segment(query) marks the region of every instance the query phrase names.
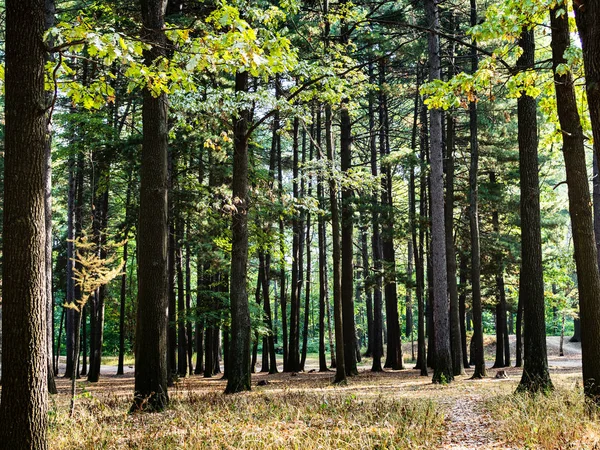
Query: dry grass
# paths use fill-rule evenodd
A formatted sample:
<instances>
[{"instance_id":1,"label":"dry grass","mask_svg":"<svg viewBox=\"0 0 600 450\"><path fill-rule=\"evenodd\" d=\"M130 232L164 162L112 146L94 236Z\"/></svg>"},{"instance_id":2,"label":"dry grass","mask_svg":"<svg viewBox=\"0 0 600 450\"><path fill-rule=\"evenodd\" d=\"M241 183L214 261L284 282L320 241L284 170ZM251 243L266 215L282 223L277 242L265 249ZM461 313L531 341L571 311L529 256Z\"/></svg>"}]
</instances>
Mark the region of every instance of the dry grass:
<instances>
[{"instance_id":1,"label":"dry grass","mask_svg":"<svg viewBox=\"0 0 600 450\"><path fill-rule=\"evenodd\" d=\"M600 426L598 413L591 413L586 406L582 391L574 380L579 378L579 375L554 376L555 391L549 395L509 394L488 398L485 405L495 422L494 432L497 440L521 449L600 449Z\"/></svg>"},{"instance_id":2,"label":"dry grass","mask_svg":"<svg viewBox=\"0 0 600 450\"><path fill-rule=\"evenodd\" d=\"M316 384L322 388L314 392L301 381L297 389L290 389L288 383L256 389L250 393L226 396L220 392L221 383L213 383L219 390L208 391L184 389L171 391L171 408L160 414L127 414L130 403L128 397L98 392L85 392L78 401L76 416L70 420L61 394L51 413L50 446L54 449L97 449L128 448L151 449L286 449L291 448L314 449L402 449L437 448L444 433L443 413L433 400L406 399L383 396L360 396L354 393L361 390L359 385L353 386L352 390L332 388L315 377Z\"/></svg>"},{"instance_id":3,"label":"dry grass","mask_svg":"<svg viewBox=\"0 0 600 450\"><path fill-rule=\"evenodd\" d=\"M58 379L60 395L54 397L50 420L50 448L55 449L135 448L140 449L320 449L428 449L457 448L455 443L463 443L465 448L600 449L600 422L586 414L582 392L577 386L581 368L556 366L551 373L557 391L549 397L517 396L513 394L521 376L521 369L507 368L508 380L493 379L496 371L491 368L485 380L469 380L470 372L446 386L432 385L430 377L419 377L416 370L395 371L374 374L366 370L350 380L348 386L332 387L333 373L253 374L253 392L229 396L222 394L226 382L216 377L206 379L196 376L182 379L170 390L171 406L161 414L128 414L133 390L133 374L101 377L99 384L80 383L76 415L72 420L67 416L68 380ZM256 386L260 380L268 380L267 386Z\"/></svg>"}]
</instances>

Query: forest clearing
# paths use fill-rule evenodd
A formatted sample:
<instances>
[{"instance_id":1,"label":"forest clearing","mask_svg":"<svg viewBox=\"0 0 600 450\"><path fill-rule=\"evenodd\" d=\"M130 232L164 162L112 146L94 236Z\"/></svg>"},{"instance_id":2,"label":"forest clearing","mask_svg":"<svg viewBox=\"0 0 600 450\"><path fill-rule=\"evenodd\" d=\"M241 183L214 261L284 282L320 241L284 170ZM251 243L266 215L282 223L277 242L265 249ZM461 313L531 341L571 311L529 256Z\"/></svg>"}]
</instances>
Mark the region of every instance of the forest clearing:
<instances>
[{"instance_id":1,"label":"forest clearing","mask_svg":"<svg viewBox=\"0 0 600 450\"><path fill-rule=\"evenodd\" d=\"M447 385L434 384L415 369L375 373L368 371L370 360L359 366L359 374L346 386L332 386L333 372L318 373L318 358L308 357L306 372L269 374L259 372L252 375L253 393L246 395L223 396L226 381L217 376L212 378L190 377L179 379L171 393L171 406L163 413L150 415L128 414L133 378L132 367L122 376L113 375L116 367L108 366L102 370L106 375L97 383L81 382L76 417L68 418L69 380L57 379L59 393L51 407L49 434L50 449L90 448L189 449L285 449L289 448L322 449L553 449L561 448L594 449L600 442L600 423L587 417L580 390L580 345L567 343L565 356L558 357L558 340L549 338L549 369L557 390L548 396L513 395L522 371L515 367L502 369L508 378L494 378L496 370L490 368L490 377L482 380L471 380L472 370ZM493 348L493 337L486 337L489 349Z\"/></svg>"},{"instance_id":2,"label":"forest clearing","mask_svg":"<svg viewBox=\"0 0 600 450\"><path fill-rule=\"evenodd\" d=\"M199 448L600 449L600 0L0 0L0 450L36 450L82 448Z\"/></svg>"}]
</instances>

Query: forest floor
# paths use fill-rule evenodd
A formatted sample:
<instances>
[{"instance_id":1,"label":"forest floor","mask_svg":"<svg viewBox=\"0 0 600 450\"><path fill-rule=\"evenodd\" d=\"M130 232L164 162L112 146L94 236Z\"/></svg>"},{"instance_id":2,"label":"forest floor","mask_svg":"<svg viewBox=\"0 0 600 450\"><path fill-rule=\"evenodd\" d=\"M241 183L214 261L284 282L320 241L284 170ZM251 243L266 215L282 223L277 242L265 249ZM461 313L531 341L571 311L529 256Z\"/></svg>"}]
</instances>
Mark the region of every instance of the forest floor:
<instances>
[{"instance_id":1,"label":"forest floor","mask_svg":"<svg viewBox=\"0 0 600 450\"><path fill-rule=\"evenodd\" d=\"M134 379L131 369L122 376L110 375L111 368L107 367L98 383L79 382L76 412L73 418L68 417L69 381L63 378L58 379L59 396L53 396L50 417L50 447L55 449L78 448L130 448L149 449L194 448L263 449L295 448L310 449L521 449L525 448L562 449L600 448L600 421L586 413L581 390L581 362L579 345L565 342L565 357L558 357L558 340L550 337L548 342L549 366L556 391L548 396L514 395L522 370L513 367L503 369L509 378L495 379L496 369L488 369L488 377L482 380L469 380L471 370L448 385L433 385L430 377L421 377L410 362L404 371L369 372L370 360L364 358L357 376L351 378L346 386L332 386L333 372L323 373L314 372L317 361L309 358L306 372L296 374L284 373L273 375L257 373L252 376L252 392L227 396L223 394L226 382L218 376L209 379L193 376L179 379L170 390L171 406L161 414L128 414L132 396ZM486 339L488 356L494 345ZM404 356L410 356L410 344L406 344Z\"/></svg>"}]
</instances>

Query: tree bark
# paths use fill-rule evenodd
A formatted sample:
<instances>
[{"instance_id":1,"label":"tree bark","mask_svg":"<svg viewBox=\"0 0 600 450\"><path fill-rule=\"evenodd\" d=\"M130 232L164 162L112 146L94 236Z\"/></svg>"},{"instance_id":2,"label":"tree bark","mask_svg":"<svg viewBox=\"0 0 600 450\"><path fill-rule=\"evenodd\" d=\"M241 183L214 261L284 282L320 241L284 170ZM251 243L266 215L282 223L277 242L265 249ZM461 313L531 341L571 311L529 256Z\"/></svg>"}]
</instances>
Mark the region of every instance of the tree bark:
<instances>
[{"instance_id":1,"label":"tree bark","mask_svg":"<svg viewBox=\"0 0 600 450\"><path fill-rule=\"evenodd\" d=\"M134 403L132 409L162 410L168 405L167 378L167 317L168 295L167 263L168 203L168 127L167 123L168 111L168 101L165 93L155 98L149 89L143 89L143 130L140 199L138 233L138 305L136 335ZM166 56L166 40L164 29L165 0L141 0L143 29L142 38L152 46L144 53L146 65Z\"/></svg>"},{"instance_id":2,"label":"tree bark","mask_svg":"<svg viewBox=\"0 0 600 450\"><path fill-rule=\"evenodd\" d=\"M486 371L484 355L481 291L481 270L478 193L479 152L477 103L472 100L469 104L470 140L471 152L471 158L469 174L469 190L470 196L469 215L471 242L471 273L472 295L473 332L472 343L472 359L471 363L475 366L472 378L482 378L486 376ZM471 15L470 22L472 27L477 24L477 9L476 0L471 0ZM476 49L471 49L471 72L475 73L478 66L478 58Z\"/></svg>"},{"instance_id":3,"label":"tree bark","mask_svg":"<svg viewBox=\"0 0 600 450\"><path fill-rule=\"evenodd\" d=\"M131 186L132 177L130 173L128 177L125 210L125 220L126 224L123 233L123 237L125 241L123 248L123 259L124 263L123 268L123 272L121 277L119 319L119 351L118 360L117 375L123 375L124 373L125 336L125 322L126 304L127 282L127 274L128 252L129 247L128 243L129 235L129 221L128 223L131 198Z\"/></svg>"},{"instance_id":4,"label":"tree bark","mask_svg":"<svg viewBox=\"0 0 600 450\"><path fill-rule=\"evenodd\" d=\"M430 125L431 191L432 231L431 229L432 245L431 252L432 256L434 297L433 306L433 313L435 332L435 363L433 379L433 383L448 382L453 380L453 374L450 344L449 302L447 292L447 278L444 212L443 168L442 137L442 111L437 109L430 109ZM429 27L432 31L428 36L430 71L430 81L441 79L439 35L436 33L439 28L438 5L437 0L425 0L425 8Z\"/></svg>"},{"instance_id":5,"label":"tree bark","mask_svg":"<svg viewBox=\"0 0 600 450\"><path fill-rule=\"evenodd\" d=\"M301 255L303 250L301 244L301 234L303 234L301 220L297 215L293 217L292 226L292 262L291 285L290 310L289 323L289 338L288 361L285 371L290 372L297 372L300 370L299 349L299 337L300 331L299 327L300 309L301 281L300 277L301 265ZM293 154L293 196L295 200L299 200L299 184L298 180L299 174L299 142L298 138L299 126L299 119L295 118L293 122L293 142L292 146Z\"/></svg>"},{"instance_id":6,"label":"tree bark","mask_svg":"<svg viewBox=\"0 0 600 450\"><path fill-rule=\"evenodd\" d=\"M51 142L52 138L50 134L47 141L46 158L45 199L46 250L46 293L47 307L46 311L47 317L47 362L48 390L50 394L58 394L54 377L53 363L54 345L54 307L53 284L53 276L52 253L53 249L52 220L52 165ZM56 9L54 0L45 0L45 29L47 30L54 26ZM46 97L49 104L52 102L53 93L48 91ZM48 122L52 119L48 113ZM47 57L47 61L52 59Z\"/></svg>"},{"instance_id":7,"label":"tree bark","mask_svg":"<svg viewBox=\"0 0 600 450\"><path fill-rule=\"evenodd\" d=\"M464 370L462 362L462 351L458 289L456 277L456 252L454 244L454 170L455 117L448 115L447 122L447 139L446 146L447 150L446 161L446 191L445 214L446 251L447 263L448 288L450 300L450 326L452 361L453 371L454 375L460 375L464 374Z\"/></svg>"},{"instance_id":8,"label":"tree bark","mask_svg":"<svg viewBox=\"0 0 600 450\"><path fill-rule=\"evenodd\" d=\"M545 323L545 312L541 236L541 225L539 191L538 145L536 107L535 99L523 92L518 101L518 128L521 199L521 266L519 294L523 301L524 314L523 318L525 331L524 350L525 355L523 373L518 389L533 392L552 390L552 383L548 372ZM535 46L533 31L523 29L518 45L524 50L516 64L521 71L532 70L534 66Z\"/></svg>"},{"instance_id":9,"label":"tree bark","mask_svg":"<svg viewBox=\"0 0 600 450\"><path fill-rule=\"evenodd\" d=\"M250 390L250 341L251 327L247 292L246 288L248 251L248 134L248 121L250 113L249 109L243 109L235 120L234 131L234 152L232 189L234 210L232 216L232 241L230 287L231 329L231 339L229 347L226 393L233 393ZM235 90L239 93L248 91L248 72L237 72L235 79Z\"/></svg>"},{"instance_id":10,"label":"tree bark","mask_svg":"<svg viewBox=\"0 0 600 450\"><path fill-rule=\"evenodd\" d=\"M382 163L381 166L382 184L380 221L381 225L381 253L383 264L387 335L387 352L384 367L399 370L404 368L403 363L399 317L396 278L395 252L393 239L394 229L392 178L390 167ZM379 147L382 160L389 154L389 123L387 101L387 97L383 91L385 82L386 62L381 58L379 70L379 83L382 88L379 98Z\"/></svg>"},{"instance_id":11,"label":"tree bark","mask_svg":"<svg viewBox=\"0 0 600 450\"><path fill-rule=\"evenodd\" d=\"M558 115L563 139L563 149L568 187L569 205L573 234L573 238L582 326L582 359L584 386L584 391L587 398L597 404L600 403L600 387L596 384L600 377L600 276L597 263L598 259L595 237L584 145L584 137L579 116L572 75L569 71L562 75L557 72L558 65L567 63L563 55L570 46L568 17L565 11L559 17L556 6L551 12L553 66ZM563 332L561 330L561 345Z\"/></svg>"},{"instance_id":12,"label":"tree bark","mask_svg":"<svg viewBox=\"0 0 600 450\"><path fill-rule=\"evenodd\" d=\"M343 186L341 192L341 288L344 336L344 356L346 375L353 376L358 374L356 352L356 336L354 310L354 267L353 258L354 254L353 198L352 190L347 186ZM340 116L340 156L342 173L348 173L351 167L352 151L352 133L350 117L346 102L342 101Z\"/></svg>"},{"instance_id":13,"label":"tree bark","mask_svg":"<svg viewBox=\"0 0 600 450\"><path fill-rule=\"evenodd\" d=\"M369 337L372 342L372 349L373 361L371 371L375 372L379 372L383 371L381 360L383 353L382 330L383 324L382 301L383 303L382 290L382 257L379 221L379 205L377 193L373 193L371 199L371 224L372 232L371 241L373 265L372 273L373 293L373 317L372 336ZM375 121L375 101L374 94L369 96L370 141L371 163L371 172L374 177L378 177L378 166L377 139ZM373 66L369 65L370 79L374 82L375 78L373 72Z\"/></svg>"},{"instance_id":14,"label":"tree bark","mask_svg":"<svg viewBox=\"0 0 600 450\"><path fill-rule=\"evenodd\" d=\"M46 53L43 36L45 25L45 6L43 0L6 0L5 60L6 64L5 93L5 140L3 238L3 321L2 350L3 366L0 411L0 440L4 448L37 450L46 448L48 387L47 362L47 328L46 267L45 184L48 116L45 112L44 70Z\"/></svg>"},{"instance_id":15,"label":"tree bark","mask_svg":"<svg viewBox=\"0 0 600 450\"><path fill-rule=\"evenodd\" d=\"M332 224L333 266L333 286L334 308L334 316L336 359L336 374L334 379L334 383L339 384L346 382L343 318L342 288L341 277L342 277L341 260L340 220L338 202L338 188L337 181L330 174L329 181L331 220ZM332 129L332 113L331 108L328 104L325 108L326 147L329 164L333 167L335 163L334 155Z\"/></svg>"},{"instance_id":16,"label":"tree bark","mask_svg":"<svg viewBox=\"0 0 600 450\"><path fill-rule=\"evenodd\" d=\"M185 377L188 371L187 358L187 351L188 339L185 320L186 314L183 265L183 221L179 216L176 220L175 251L175 265L177 284L177 335L178 339L177 344L177 372L179 377ZM179 215L179 211L173 213Z\"/></svg>"}]
</instances>

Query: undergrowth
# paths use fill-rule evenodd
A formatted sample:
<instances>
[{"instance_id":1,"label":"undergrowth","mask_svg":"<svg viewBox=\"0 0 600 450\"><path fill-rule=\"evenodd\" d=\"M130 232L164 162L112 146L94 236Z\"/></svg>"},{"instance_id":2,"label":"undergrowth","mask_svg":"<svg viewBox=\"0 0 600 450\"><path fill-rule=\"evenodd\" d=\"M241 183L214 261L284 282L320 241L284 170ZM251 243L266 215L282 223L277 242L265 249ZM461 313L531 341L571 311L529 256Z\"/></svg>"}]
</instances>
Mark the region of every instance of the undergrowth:
<instances>
[{"instance_id":1,"label":"undergrowth","mask_svg":"<svg viewBox=\"0 0 600 450\"><path fill-rule=\"evenodd\" d=\"M130 403L129 399L106 396L85 398L79 401L76 416L70 419L66 410L55 405L51 413L49 442L52 449L105 449L120 448L157 449L277 449L301 448L307 450L318 449L404 449L437 448L443 434L443 415L432 401L379 398L363 400L352 394L328 395L294 391L281 391L277 393L261 392L229 396L218 393L198 394L193 392L183 393L172 399L170 409L160 414L127 414Z\"/></svg>"},{"instance_id":2,"label":"undergrowth","mask_svg":"<svg viewBox=\"0 0 600 450\"><path fill-rule=\"evenodd\" d=\"M597 413L591 414L586 406L581 389L572 389L560 388L548 395L536 394L515 394L499 396L489 399L486 405L496 423L494 431L498 440L522 449L600 449L600 428L599 417Z\"/></svg>"}]
</instances>

